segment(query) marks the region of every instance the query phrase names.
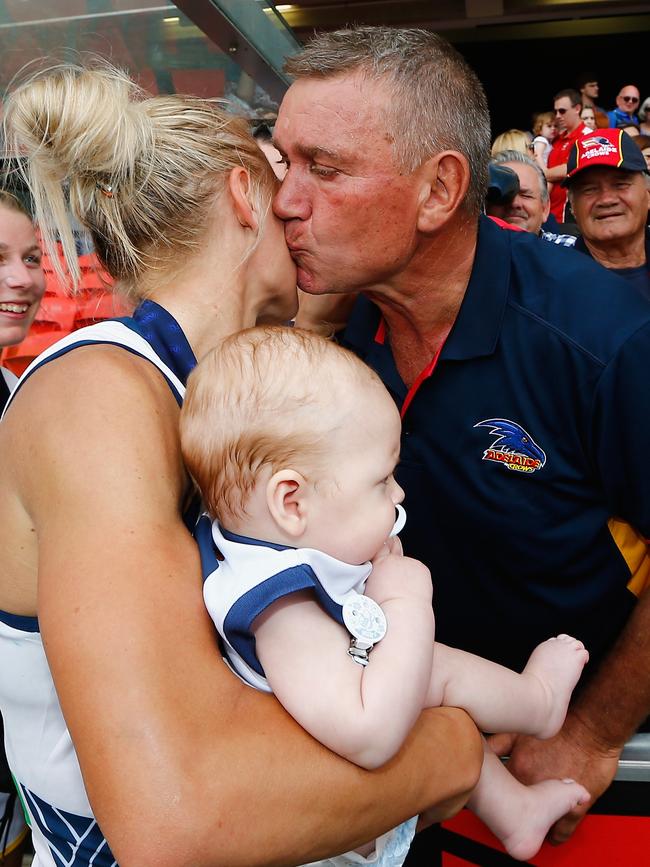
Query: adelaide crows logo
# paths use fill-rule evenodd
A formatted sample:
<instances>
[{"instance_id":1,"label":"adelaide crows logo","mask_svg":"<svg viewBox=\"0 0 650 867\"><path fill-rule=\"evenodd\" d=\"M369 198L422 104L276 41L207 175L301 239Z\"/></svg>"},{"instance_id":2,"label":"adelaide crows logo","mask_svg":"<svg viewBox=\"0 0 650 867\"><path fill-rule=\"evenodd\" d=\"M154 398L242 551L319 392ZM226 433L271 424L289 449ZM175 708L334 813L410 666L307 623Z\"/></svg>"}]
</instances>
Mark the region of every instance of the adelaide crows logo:
<instances>
[{"instance_id":1,"label":"adelaide crows logo","mask_svg":"<svg viewBox=\"0 0 650 867\"><path fill-rule=\"evenodd\" d=\"M507 469L520 472L531 473L541 469L546 464L546 454L535 442L525 429L519 425L507 419L489 419L475 424L475 428L484 427L489 429L491 434L495 437L491 446L484 451L482 459L503 464Z\"/></svg>"}]
</instances>

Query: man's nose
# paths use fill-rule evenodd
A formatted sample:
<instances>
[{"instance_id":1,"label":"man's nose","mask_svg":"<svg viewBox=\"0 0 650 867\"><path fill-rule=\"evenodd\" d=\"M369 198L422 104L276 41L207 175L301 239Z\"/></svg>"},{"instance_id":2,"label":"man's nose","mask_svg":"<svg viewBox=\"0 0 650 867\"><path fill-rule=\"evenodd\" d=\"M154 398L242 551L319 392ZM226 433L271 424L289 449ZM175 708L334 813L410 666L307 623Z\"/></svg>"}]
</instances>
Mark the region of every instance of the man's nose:
<instances>
[{"instance_id":1,"label":"man's nose","mask_svg":"<svg viewBox=\"0 0 650 867\"><path fill-rule=\"evenodd\" d=\"M297 219L302 220L308 219L311 213L311 207L305 186L296 180L290 166L273 200L273 211L278 218L285 221Z\"/></svg>"}]
</instances>

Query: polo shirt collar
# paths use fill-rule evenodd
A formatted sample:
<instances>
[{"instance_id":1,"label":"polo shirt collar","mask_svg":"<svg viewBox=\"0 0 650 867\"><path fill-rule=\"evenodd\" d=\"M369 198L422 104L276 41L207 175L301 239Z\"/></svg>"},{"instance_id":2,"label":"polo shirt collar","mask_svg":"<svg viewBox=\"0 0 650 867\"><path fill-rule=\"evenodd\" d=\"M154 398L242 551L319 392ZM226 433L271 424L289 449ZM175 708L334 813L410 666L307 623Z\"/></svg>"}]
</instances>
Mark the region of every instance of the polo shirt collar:
<instances>
[{"instance_id":1,"label":"polo shirt collar","mask_svg":"<svg viewBox=\"0 0 650 867\"><path fill-rule=\"evenodd\" d=\"M510 278L510 232L499 227L487 217L481 215L479 223L477 246L470 280L458 315L441 353L441 360L463 360L490 355L494 352L498 341L509 292Z\"/></svg>"},{"instance_id":2,"label":"polo shirt collar","mask_svg":"<svg viewBox=\"0 0 650 867\"><path fill-rule=\"evenodd\" d=\"M471 276L459 313L440 355L440 360L464 360L490 355L495 351L500 333L510 287L510 248L512 232L500 228L489 218L481 216L479 221L477 244ZM379 308L363 295L355 305L348 325L341 339L343 344L351 348L375 370L400 404L406 399L408 391L397 370L388 339L383 337L382 318ZM423 370L433 359L426 359Z\"/></svg>"}]
</instances>

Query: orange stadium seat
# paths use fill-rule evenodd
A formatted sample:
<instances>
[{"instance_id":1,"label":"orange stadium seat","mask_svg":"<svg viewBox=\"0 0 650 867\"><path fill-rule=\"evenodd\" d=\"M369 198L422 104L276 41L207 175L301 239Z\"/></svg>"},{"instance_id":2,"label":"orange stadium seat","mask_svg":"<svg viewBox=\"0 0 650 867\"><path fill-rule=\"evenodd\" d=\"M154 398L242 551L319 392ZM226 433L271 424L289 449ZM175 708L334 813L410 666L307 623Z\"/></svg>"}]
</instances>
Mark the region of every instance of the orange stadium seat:
<instances>
[{"instance_id":1,"label":"orange stadium seat","mask_svg":"<svg viewBox=\"0 0 650 867\"><path fill-rule=\"evenodd\" d=\"M64 332L58 331L37 332L33 331L28 334L26 339L16 346L10 346L5 348L0 356L0 363L16 375L20 376L33 360L42 352L62 337Z\"/></svg>"}]
</instances>

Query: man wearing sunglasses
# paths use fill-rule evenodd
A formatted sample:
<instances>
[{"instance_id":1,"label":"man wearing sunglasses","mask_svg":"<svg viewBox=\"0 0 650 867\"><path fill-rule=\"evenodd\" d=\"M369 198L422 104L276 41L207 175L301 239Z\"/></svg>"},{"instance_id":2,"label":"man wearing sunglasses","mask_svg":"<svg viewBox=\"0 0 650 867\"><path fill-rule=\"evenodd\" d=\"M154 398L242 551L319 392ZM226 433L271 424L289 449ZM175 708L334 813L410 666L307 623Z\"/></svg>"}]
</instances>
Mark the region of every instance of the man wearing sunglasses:
<instances>
[{"instance_id":1,"label":"man wearing sunglasses","mask_svg":"<svg viewBox=\"0 0 650 867\"><path fill-rule=\"evenodd\" d=\"M566 89L558 92L554 98L554 110L556 124L559 130L559 134L553 144L548 160L548 165L545 173L547 181L553 184L550 197L550 210L560 224L566 222L565 208L567 201L567 191L560 183L566 176L566 166L569 154L574 144L582 135L589 134L593 131L583 123L581 116L582 105L580 93L573 89Z\"/></svg>"},{"instance_id":2,"label":"man wearing sunglasses","mask_svg":"<svg viewBox=\"0 0 650 867\"><path fill-rule=\"evenodd\" d=\"M629 125L639 126L639 118L635 113L638 108L640 100L640 94L638 89L633 85L627 85L622 87L616 99L616 107L611 111L607 113L609 121L609 128L623 128Z\"/></svg>"}]
</instances>

